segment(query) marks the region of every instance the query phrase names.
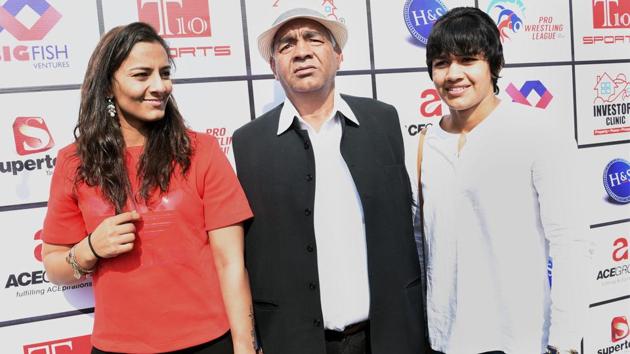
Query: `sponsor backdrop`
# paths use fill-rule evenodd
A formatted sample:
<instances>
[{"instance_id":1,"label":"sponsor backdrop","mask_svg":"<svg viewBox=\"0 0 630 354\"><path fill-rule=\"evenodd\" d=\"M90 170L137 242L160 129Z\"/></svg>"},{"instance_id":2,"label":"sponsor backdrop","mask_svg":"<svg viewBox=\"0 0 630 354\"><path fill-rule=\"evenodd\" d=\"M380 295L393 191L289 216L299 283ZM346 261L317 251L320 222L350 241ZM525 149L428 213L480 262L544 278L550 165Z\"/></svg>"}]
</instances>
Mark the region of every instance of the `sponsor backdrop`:
<instances>
[{"instance_id":1,"label":"sponsor backdrop","mask_svg":"<svg viewBox=\"0 0 630 354\"><path fill-rule=\"evenodd\" d=\"M49 282L41 261L41 229L46 210L49 183L59 149L72 141L72 131L77 118L80 86L89 56L101 34L115 26L138 20L150 23L168 40L176 65L174 94L190 127L214 136L232 162L232 131L284 100L283 92L255 48L257 34L281 12L292 6L312 7L347 25L350 33L338 82L338 90L351 94L374 97L395 105L399 110L410 172L415 170L417 135L423 126L433 124L446 112L428 76L424 61L426 38L434 21L454 6L477 6L492 16L501 32L507 64L499 82L502 100L531 106L559 126L558 137L575 139L579 148L582 188L574 192L580 195L594 251L592 272L584 275L584 289L591 298L589 329L584 338L582 353L630 353L630 148L630 0L563 0L548 2L533 0L219 0L0 0L0 222L4 227L4 246L0 250L0 352L5 353L45 354L88 353L93 311L91 280L70 286L56 286Z\"/></svg>"}]
</instances>

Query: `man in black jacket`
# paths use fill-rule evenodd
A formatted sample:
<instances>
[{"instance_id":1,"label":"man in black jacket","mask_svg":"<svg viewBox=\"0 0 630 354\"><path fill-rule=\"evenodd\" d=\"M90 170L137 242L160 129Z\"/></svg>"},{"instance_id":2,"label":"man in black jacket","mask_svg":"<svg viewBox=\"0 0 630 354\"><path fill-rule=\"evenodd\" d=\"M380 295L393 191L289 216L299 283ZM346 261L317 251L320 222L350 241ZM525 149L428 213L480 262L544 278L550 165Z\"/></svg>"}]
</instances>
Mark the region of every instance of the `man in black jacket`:
<instances>
[{"instance_id":1,"label":"man in black jacket","mask_svg":"<svg viewBox=\"0 0 630 354\"><path fill-rule=\"evenodd\" d=\"M397 112L392 106L371 99L341 95L335 89L335 76L342 60L342 50L347 38L346 26L309 9L293 9L282 14L269 29L258 37L259 50L283 88L287 97L284 103L237 130L232 138L238 175L255 215L254 219L246 225L246 260L251 282L259 341L265 354L423 354L425 342L419 265L412 229L412 196L409 179L405 166L403 142Z\"/></svg>"}]
</instances>

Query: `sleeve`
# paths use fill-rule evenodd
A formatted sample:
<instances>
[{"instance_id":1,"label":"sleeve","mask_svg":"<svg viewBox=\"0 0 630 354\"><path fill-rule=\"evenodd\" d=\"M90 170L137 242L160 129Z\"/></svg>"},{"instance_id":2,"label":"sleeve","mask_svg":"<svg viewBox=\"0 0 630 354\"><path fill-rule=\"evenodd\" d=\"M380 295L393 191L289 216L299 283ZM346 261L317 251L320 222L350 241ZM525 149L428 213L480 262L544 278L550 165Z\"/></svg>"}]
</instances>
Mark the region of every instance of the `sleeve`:
<instances>
[{"instance_id":1,"label":"sleeve","mask_svg":"<svg viewBox=\"0 0 630 354\"><path fill-rule=\"evenodd\" d=\"M83 239L87 234L86 227L74 191L74 175L76 171L76 164L71 163L76 159L68 149L61 149L58 154L55 169L53 173L50 189L47 212L45 217L42 238L44 242L51 244L71 245L76 243Z\"/></svg>"},{"instance_id":2,"label":"sleeve","mask_svg":"<svg viewBox=\"0 0 630 354\"><path fill-rule=\"evenodd\" d=\"M540 144L536 142L537 155L533 167L533 180L538 196L541 218L545 235L549 244L549 252L552 263L551 304L551 324L549 332L549 344L561 349L578 349L584 333L588 310L588 275L590 271L592 246L587 237L587 226L582 215L585 209L581 206L580 179L584 174L579 171L580 165L575 142L551 133L563 130L549 128L540 134Z\"/></svg>"},{"instance_id":3,"label":"sleeve","mask_svg":"<svg viewBox=\"0 0 630 354\"><path fill-rule=\"evenodd\" d=\"M203 174L203 195L205 226L206 230L208 231L228 226L251 218L253 215L246 197L233 169L224 153L220 149L215 137L203 134L197 134L197 153L202 165L198 173Z\"/></svg>"}]
</instances>

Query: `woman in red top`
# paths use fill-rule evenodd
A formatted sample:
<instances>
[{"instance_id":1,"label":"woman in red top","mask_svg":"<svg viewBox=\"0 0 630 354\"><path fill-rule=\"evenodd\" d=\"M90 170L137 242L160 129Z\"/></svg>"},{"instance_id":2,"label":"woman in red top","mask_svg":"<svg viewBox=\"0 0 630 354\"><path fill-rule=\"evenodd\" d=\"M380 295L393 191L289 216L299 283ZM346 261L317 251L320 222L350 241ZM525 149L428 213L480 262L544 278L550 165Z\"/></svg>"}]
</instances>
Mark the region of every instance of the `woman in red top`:
<instances>
[{"instance_id":1,"label":"woman in red top","mask_svg":"<svg viewBox=\"0 0 630 354\"><path fill-rule=\"evenodd\" d=\"M188 130L172 98L171 65L166 42L149 26L141 22L113 28L102 37L91 57L82 87L79 119L75 131L75 142L59 151L51 188L43 234L44 263L49 279L56 284L71 283L88 274L92 274L95 299L95 317L92 337L93 353L158 353L163 352L194 353L255 353L254 327L248 278L243 259L243 222L253 215L231 167L214 138Z\"/></svg>"}]
</instances>

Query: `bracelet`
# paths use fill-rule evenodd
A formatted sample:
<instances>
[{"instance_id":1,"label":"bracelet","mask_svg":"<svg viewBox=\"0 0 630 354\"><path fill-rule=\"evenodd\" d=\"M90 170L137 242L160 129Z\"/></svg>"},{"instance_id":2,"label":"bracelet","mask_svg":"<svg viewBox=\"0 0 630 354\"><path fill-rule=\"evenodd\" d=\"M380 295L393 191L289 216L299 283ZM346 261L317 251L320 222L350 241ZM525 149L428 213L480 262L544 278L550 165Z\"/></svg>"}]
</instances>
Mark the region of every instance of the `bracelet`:
<instances>
[{"instance_id":1,"label":"bracelet","mask_svg":"<svg viewBox=\"0 0 630 354\"><path fill-rule=\"evenodd\" d=\"M79 279L84 275L90 274L94 271L95 267L91 269L86 269L80 266L77 261L75 254L75 246L73 246L70 250L68 254L65 259L67 263L71 266L73 270L73 274L74 278Z\"/></svg>"},{"instance_id":2,"label":"bracelet","mask_svg":"<svg viewBox=\"0 0 630 354\"><path fill-rule=\"evenodd\" d=\"M98 254L96 252L91 242L91 233L89 233L87 237L88 241L88 244L91 251L97 259L101 259L102 257Z\"/></svg>"}]
</instances>

